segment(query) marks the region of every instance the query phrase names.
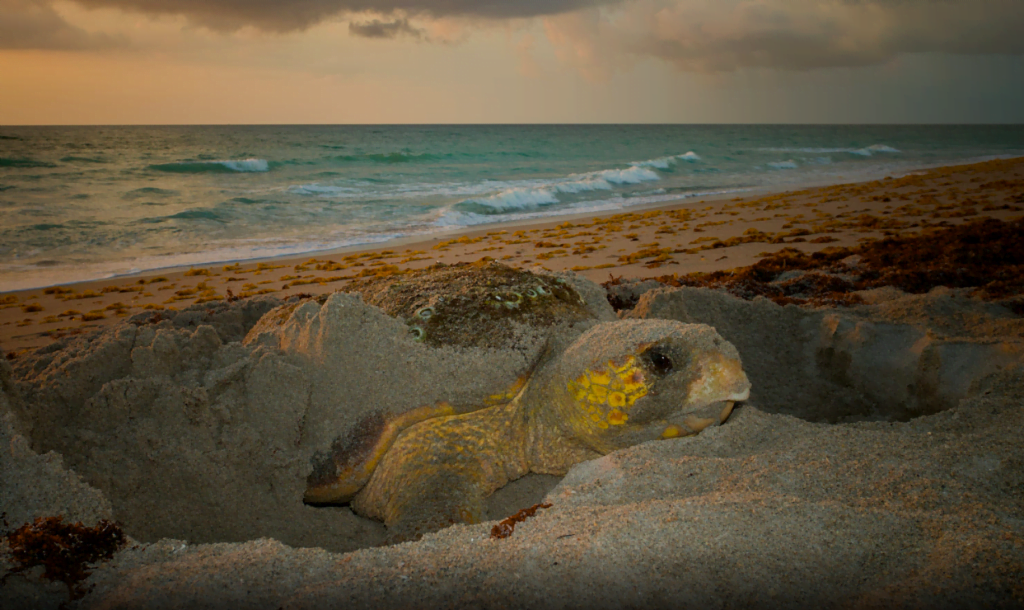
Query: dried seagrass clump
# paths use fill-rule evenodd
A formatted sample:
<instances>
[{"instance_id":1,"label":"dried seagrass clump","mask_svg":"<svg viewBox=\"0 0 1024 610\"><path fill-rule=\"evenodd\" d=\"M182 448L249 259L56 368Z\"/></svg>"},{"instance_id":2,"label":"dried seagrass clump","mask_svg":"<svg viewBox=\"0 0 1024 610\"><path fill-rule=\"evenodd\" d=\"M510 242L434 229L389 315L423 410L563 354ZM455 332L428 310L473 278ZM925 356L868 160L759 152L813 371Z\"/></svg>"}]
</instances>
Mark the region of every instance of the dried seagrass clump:
<instances>
[{"instance_id":1,"label":"dried seagrass clump","mask_svg":"<svg viewBox=\"0 0 1024 610\"><path fill-rule=\"evenodd\" d=\"M972 295L987 300L1003 301L1020 316L1024 311L1024 218L1006 222L994 219L986 219L945 229L931 229L917 235L888 237L851 248L829 248L809 254L793 248L786 248L766 256L752 266L708 273L661 276L653 279L670 286L686 286L722 289L747 300L763 295L781 305L841 306L862 303L856 291L891 286L909 293L924 293L938 286L954 288L973 288ZM810 272L785 281L779 278L790 270ZM636 303L618 302L612 296L610 300L615 309L628 309ZM621 283L621 277L604 284L607 289Z\"/></svg>"},{"instance_id":2,"label":"dried seagrass clump","mask_svg":"<svg viewBox=\"0 0 1024 610\"><path fill-rule=\"evenodd\" d=\"M521 509L513 515L501 521L492 528L490 538L497 539L507 538L513 534L517 523L523 522L535 515L538 509L547 508L551 507L552 503L543 503L541 504L536 504L528 508Z\"/></svg>"},{"instance_id":3,"label":"dried seagrass clump","mask_svg":"<svg viewBox=\"0 0 1024 610\"><path fill-rule=\"evenodd\" d=\"M10 573L17 573L39 566L45 567L43 577L49 580L62 582L67 586L71 599L78 599L88 592L79 585L91 572L88 565L111 559L114 553L126 544L126 537L119 524L103 520L93 527L86 527L80 522L66 524L61 516L38 518L32 523L26 524L5 535L9 548L10 557L17 566Z\"/></svg>"}]
</instances>

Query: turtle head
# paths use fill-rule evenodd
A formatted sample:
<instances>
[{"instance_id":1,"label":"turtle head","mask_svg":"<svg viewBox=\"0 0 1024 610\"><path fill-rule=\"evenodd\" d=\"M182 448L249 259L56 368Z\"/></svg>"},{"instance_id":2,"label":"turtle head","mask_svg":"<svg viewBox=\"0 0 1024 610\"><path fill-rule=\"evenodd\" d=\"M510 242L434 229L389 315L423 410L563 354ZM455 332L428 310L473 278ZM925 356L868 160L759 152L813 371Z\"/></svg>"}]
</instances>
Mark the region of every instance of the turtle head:
<instances>
[{"instance_id":1,"label":"turtle head","mask_svg":"<svg viewBox=\"0 0 1024 610\"><path fill-rule=\"evenodd\" d=\"M579 338L561 357L546 385L558 398L548 403L549 424L561 427L563 433L602 453L652 440L696 434L709 425L724 422L731 412L733 403L748 399L750 386L736 349L709 326L664 320L627 320L597 325Z\"/></svg>"}]
</instances>

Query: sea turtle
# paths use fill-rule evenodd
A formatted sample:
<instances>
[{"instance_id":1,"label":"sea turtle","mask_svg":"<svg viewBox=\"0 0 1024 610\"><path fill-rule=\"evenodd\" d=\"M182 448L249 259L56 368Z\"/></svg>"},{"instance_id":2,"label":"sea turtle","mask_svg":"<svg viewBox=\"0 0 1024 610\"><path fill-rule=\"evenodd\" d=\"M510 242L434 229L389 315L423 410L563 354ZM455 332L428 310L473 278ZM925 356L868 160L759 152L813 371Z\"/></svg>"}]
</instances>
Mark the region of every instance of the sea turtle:
<instances>
[{"instance_id":1,"label":"sea turtle","mask_svg":"<svg viewBox=\"0 0 1024 610\"><path fill-rule=\"evenodd\" d=\"M497 489L530 472L563 475L575 464L642 442L696 434L709 425L726 422L735 401L747 400L750 386L736 349L709 326L666 320L622 320L594 325L561 354L545 354L529 376L520 381L511 400L465 413L446 403L421 408L389 420L381 417L366 419L347 443L336 444L332 453L320 462L309 477L305 500L311 503L349 503L357 513L385 522L392 540L408 539L456 523L474 523L485 519L484 499Z\"/></svg>"}]
</instances>

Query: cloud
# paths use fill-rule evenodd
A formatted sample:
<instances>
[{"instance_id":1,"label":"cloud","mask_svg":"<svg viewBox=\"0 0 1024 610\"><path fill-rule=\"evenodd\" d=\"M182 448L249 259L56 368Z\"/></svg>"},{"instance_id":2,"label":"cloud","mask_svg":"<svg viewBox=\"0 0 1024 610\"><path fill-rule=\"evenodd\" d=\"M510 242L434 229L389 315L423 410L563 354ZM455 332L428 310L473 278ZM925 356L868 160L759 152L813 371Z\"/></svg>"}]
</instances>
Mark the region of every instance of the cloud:
<instances>
[{"instance_id":1,"label":"cloud","mask_svg":"<svg viewBox=\"0 0 1024 610\"><path fill-rule=\"evenodd\" d=\"M597 10L587 10L545 19L545 32L555 51L556 57L563 63L575 67L589 80L597 82L607 80L615 69L623 67L624 57L619 45L614 41L622 36L616 32L614 24L602 18L601 12Z\"/></svg>"},{"instance_id":2,"label":"cloud","mask_svg":"<svg viewBox=\"0 0 1024 610\"><path fill-rule=\"evenodd\" d=\"M609 56L656 57L670 62L681 70L708 73L732 71L745 68L771 68L794 70L883 64L907 53L991 54L1023 54L1024 46L1024 3L1020 0L639 0L621 5L618 10L588 9L591 19L581 19L579 13L545 18L545 28L559 55L573 55L573 62L592 72L610 69ZM577 50L590 47L604 49L603 53L583 58Z\"/></svg>"},{"instance_id":3,"label":"cloud","mask_svg":"<svg viewBox=\"0 0 1024 610\"><path fill-rule=\"evenodd\" d=\"M551 15L616 2L620 0L74 0L80 5L91 8L109 7L155 15L183 15L191 21L217 30L232 31L248 26L271 32L286 32L306 29L330 17L354 13L371 13L390 16L395 14L430 17L465 17L495 19L518 18Z\"/></svg>"},{"instance_id":4,"label":"cloud","mask_svg":"<svg viewBox=\"0 0 1024 610\"><path fill-rule=\"evenodd\" d=\"M408 20L403 18L390 21L383 21L375 19L371 21L361 23L349 22L349 33L354 36L368 38L389 39L404 35L416 38L423 38L424 31L414 27L409 24Z\"/></svg>"},{"instance_id":5,"label":"cloud","mask_svg":"<svg viewBox=\"0 0 1024 610\"><path fill-rule=\"evenodd\" d=\"M92 34L68 23L47 3L37 0L0 0L0 49L26 49L77 50L109 48L125 44L123 40L103 35Z\"/></svg>"},{"instance_id":6,"label":"cloud","mask_svg":"<svg viewBox=\"0 0 1024 610\"><path fill-rule=\"evenodd\" d=\"M527 78L537 78L541 76L543 72L541 66L534 56L533 52L536 42L535 37L528 33L526 33L515 46L515 54L518 60L517 72L521 75Z\"/></svg>"}]
</instances>

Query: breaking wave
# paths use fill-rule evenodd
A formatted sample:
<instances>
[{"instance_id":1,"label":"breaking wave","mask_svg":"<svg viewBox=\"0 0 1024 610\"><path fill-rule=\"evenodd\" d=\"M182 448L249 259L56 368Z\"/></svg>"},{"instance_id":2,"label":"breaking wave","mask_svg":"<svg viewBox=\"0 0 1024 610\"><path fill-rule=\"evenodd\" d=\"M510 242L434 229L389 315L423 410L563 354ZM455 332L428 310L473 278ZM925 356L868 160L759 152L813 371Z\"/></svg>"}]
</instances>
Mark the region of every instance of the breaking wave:
<instances>
[{"instance_id":1,"label":"breaking wave","mask_svg":"<svg viewBox=\"0 0 1024 610\"><path fill-rule=\"evenodd\" d=\"M406 152L393 152L391 153L365 154L359 155L345 155L333 157L338 161L351 162L366 162L390 164L417 162L425 162L438 160L438 156L425 153L421 154L417 154Z\"/></svg>"},{"instance_id":2,"label":"breaking wave","mask_svg":"<svg viewBox=\"0 0 1024 610\"><path fill-rule=\"evenodd\" d=\"M267 160L251 158L240 160L227 160L171 163L150 165L149 169L165 172L176 173L225 173L238 172L242 173L267 172L270 168Z\"/></svg>"},{"instance_id":3,"label":"breaking wave","mask_svg":"<svg viewBox=\"0 0 1024 610\"><path fill-rule=\"evenodd\" d=\"M561 203L560 194L575 194L596 191L609 191L618 186L625 186L661 180L659 174L651 168L661 168L660 163L665 162L664 170L668 167L666 159L675 159L676 157L665 158L633 163L629 168L603 170L580 174L573 174L561 179L545 181L535 185L521 186L506 189L485 197L477 197L464 200L455 205L456 210L481 214L501 214L516 211L534 209L539 207Z\"/></svg>"},{"instance_id":4,"label":"breaking wave","mask_svg":"<svg viewBox=\"0 0 1024 610\"><path fill-rule=\"evenodd\" d=\"M631 163L632 166L639 167L651 167L663 170L666 170L680 161L691 162L696 162L701 160L700 156L690 150L689 152L679 155L668 156L645 161Z\"/></svg>"}]
</instances>

